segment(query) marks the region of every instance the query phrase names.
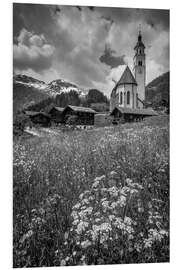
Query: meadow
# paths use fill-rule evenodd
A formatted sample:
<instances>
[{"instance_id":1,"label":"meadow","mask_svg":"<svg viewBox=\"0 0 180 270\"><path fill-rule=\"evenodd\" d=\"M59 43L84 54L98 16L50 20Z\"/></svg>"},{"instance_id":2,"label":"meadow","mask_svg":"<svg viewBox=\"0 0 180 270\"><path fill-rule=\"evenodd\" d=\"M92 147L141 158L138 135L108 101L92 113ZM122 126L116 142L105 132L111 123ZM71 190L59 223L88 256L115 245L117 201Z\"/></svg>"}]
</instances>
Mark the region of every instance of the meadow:
<instances>
[{"instance_id":1,"label":"meadow","mask_svg":"<svg viewBox=\"0 0 180 270\"><path fill-rule=\"evenodd\" d=\"M61 130L38 137L34 136L27 138L22 136L14 138L13 149L13 267L19 267L81 265L165 262L169 262L169 121L168 116L159 116L146 119L141 122L101 128L95 128L88 130L62 132Z\"/></svg>"}]
</instances>

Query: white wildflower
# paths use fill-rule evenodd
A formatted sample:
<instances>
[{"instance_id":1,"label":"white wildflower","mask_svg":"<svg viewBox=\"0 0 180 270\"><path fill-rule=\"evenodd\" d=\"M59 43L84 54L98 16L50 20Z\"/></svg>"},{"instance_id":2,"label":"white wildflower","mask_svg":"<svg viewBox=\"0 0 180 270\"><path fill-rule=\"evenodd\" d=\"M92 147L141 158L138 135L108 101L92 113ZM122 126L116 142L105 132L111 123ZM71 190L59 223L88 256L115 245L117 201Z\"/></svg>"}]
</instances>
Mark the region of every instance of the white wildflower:
<instances>
[{"instance_id":1,"label":"white wildflower","mask_svg":"<svg viewBox=\"0 0 180 270\"><path fill-rule=\"evenodd\" d=\"M89 225L89 223L87 222L80 221L80 222L77 226L77 230L76 230L78 234L81 234L84 230L85 232L85 230Z\"/></svg>"},{"instance_id":2,"label":"white wildflower","mask_svg":"<svg viewBox=\"0 0 180 270\"><path fill-rule=\"evenodd\" d=\"M84 249L92 245L92 242L88 240L84 240L86 241L81 242L81 247Z\"/></svg>"}]
</instances>

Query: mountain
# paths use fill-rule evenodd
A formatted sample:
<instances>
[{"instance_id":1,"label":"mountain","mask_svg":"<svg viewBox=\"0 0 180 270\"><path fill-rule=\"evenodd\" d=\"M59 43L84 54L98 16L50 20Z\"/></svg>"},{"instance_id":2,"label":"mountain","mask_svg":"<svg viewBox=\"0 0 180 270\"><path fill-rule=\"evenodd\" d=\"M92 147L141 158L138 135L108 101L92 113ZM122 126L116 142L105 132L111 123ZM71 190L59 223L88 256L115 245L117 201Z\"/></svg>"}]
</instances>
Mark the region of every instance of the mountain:
<instances>
[{"instance_id":1,"label":"mountain","mask_svg":"<svg viewBox=\"0 0 180 270\"><path fill-rule=\"evenodd\" d=\"M62 79L57 79L59 80L54 80L48 84L48 88L50 93L52 94L50 95L55 95L63 93L69 93L70 91L74 91L78 93L78 95L83 97L86 96L87 92L86 90L82 89L81 89L76 85L72 83L66 81Z\"/></svg>"},{"instance_id":2,"label":"mountain","mask_svg":"<svg viewBox=\"0 0 180 270\"><path fill-rule=\"evenodd\" d=\"M152 81L146 86L146 98L145 102L155 108L165 107L169 108L169 82L170 72L167 72L156 78Z\"/></svg>"},{"instance_id":3,"label":"mountain","mask_svg":"<svg viewBox=\"0 0 180 270\"><path fill-rule=\"evenodd\" d=\"M47 92L46 90L47 86L44 82L25 75L14 75L13 78L13 112L14 114L18 111L29 106L30 105L34 104L48 98L49 96L48 90Z\"/></svg>"},{"instance_id":4,"label":"mountain","mask_svg":"<svg viewBox=\"0 0 180 270\"><path fill-rule=\"evenodd\" d=\"M83 89L72 83L62 79L54 80L48 84L44 82L28 76L24 75L13 75L13 111L15 115L19 111L23 109L36 110L40 111L45 109L51 104L62 107L64 107L69 104L77 106L81 105L82 106L86 106L90 107L93 103L96 107L96 104L104 103L108 104L108 100L106 96L100 91L96 89L91 89L87 90ZM98 105L99 109L102 106Z\"/></svg>"},{"instance_id":5,"label":"mountain","mask_svg":"<svg viewBox=\"0 0 180 270\"><path fill-rule=\"evenodd\" d=\"M82 98L86 96L87 92L86 90L81 89L77 86L76 85L61 79L55 80L47 84L44 82L28 76L19 74L20 75L14 75L13 78L13 109L14 113L22 109L41 102L43 100L49 98L56 98L56 96L61 94L64 93L68 93L73 92L77 93L80 98Z\"/></svg>"}]
</instances>

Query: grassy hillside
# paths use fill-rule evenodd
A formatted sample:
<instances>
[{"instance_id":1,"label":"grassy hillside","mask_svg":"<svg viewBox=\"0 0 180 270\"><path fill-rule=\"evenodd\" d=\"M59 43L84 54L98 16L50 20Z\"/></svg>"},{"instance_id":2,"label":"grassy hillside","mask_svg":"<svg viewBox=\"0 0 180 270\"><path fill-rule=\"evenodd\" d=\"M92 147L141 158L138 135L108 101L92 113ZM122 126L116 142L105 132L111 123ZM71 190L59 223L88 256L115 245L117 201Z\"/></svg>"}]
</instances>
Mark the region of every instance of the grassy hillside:
<instances>
[{"instance_id":1,"label":"grassy hillside","mask_svg":"<svg viewBox=\"0 0 180 270\"><path fill-rule=\"evenodd\" d=\"M13 109L14 115L16 114L18 110L22 110L23 108L28 107L31 103L31 105L39 102L43 100L48 98L50 96L45 92L43 92L36 89L36 88L23 85L24 84L15 83L13 87Z\"/></svg>"},{"instance_id":2,"label":"grassy hillside","mask_svg":"<svg viewBox=\"0 0 180 270\"><path fill-rule=\"evenodd\" d=\"M160 106L164 104L167 106L169 105L169 79L170 73L168 72L166 73L165 73L155 79L146 86L146 102L151 103L153 106L154 107Z\"/></svg>"},{"instance_id":3,"label":"grassy hillside","mask_svg":"<svg viewBox=\"0 0 180 270\"><path fill-rule=\"evenodd\" d=\"M18 138L14 140L13 218L14 224L13 234L14 248L13 263L15 267L20 267L98 264L161 262L169 262L169 142L169 121L167 116L148 118L140 123L126 124L121 126L78 131L62 132L57 129L51 129L41 137L34 137L26 139Z\"/></svg>"}]
</instances>

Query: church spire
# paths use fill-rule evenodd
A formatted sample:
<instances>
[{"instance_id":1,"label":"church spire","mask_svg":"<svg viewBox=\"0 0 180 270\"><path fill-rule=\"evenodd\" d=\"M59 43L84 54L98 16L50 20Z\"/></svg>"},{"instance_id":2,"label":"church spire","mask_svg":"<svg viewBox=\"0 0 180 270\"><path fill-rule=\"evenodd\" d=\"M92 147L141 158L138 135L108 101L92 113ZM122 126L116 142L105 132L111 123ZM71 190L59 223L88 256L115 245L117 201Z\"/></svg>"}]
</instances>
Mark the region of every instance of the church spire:
<instances>
[{"instance_id":1,"label":"church spire","mask_svg":"<svg viewBox=\"0 0 180 270\"><path fill-rule=\"evenodd\" d=\"M141 42L142 41L141 28L141 24L139 24L139 28L138 41Z\"/></svg>"},{"instance_id":2,"label":"church spire","mask_svg":"<svg viewBox=\"0 0 180 270\"><path fill-rule=\"evenodd\" d=\"M139 47L140 49L141 47L142 51L146 48L145 47L142 41L141 27L141 23L139 26L138 40L135 47L134 46L134 50L138 51Z\"/></svg>"}]
</instances>

